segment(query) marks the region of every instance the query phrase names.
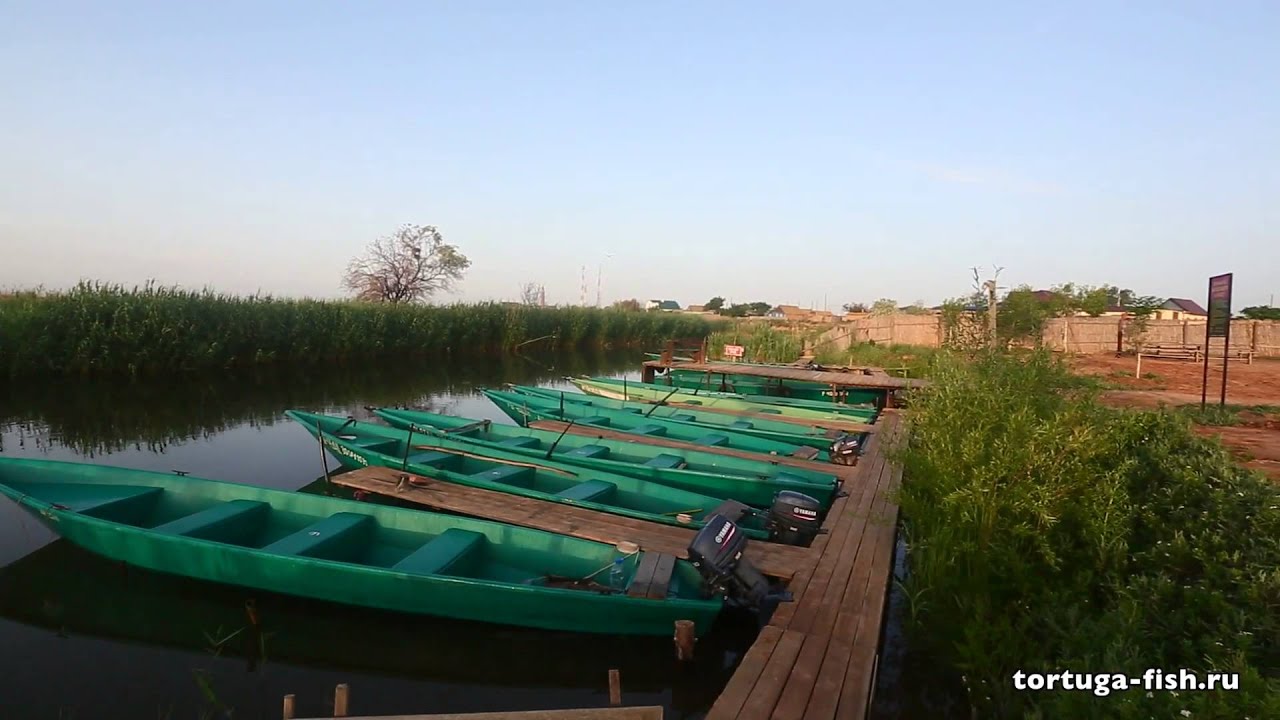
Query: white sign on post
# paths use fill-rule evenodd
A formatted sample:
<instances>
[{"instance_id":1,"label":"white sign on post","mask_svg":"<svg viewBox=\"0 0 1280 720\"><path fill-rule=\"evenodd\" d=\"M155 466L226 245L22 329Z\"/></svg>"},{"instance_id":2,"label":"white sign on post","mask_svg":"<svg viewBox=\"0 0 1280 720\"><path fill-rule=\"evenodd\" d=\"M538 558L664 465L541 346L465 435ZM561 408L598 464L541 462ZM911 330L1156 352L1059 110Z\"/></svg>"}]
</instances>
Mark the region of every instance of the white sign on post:
<instances>
[{"instance_id":1,"label":"white sign on post","mask_svg":"<svg viewBox=\"0 0 1280 720\"><path fill-rule=\"evenodd\" d=\"M724 345L724 355L729 358L740 359L744 356L744 347L739 345Z\"/></svg>"}]
</instances>

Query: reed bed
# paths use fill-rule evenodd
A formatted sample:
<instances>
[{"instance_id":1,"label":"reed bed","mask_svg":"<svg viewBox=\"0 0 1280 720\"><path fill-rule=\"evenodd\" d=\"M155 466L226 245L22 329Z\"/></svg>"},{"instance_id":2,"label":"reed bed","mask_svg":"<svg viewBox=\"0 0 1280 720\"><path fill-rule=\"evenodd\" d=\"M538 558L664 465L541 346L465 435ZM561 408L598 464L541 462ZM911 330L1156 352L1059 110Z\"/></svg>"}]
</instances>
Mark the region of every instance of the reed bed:
<instances>
[{"instance_id":1,"label":"reed bed","mask_svg":"<svg viewBox=\"0 0 1280 720\"><path fill-rule=\"evenodd\" d=\"M974 717L1243 718L1280 717L1280 488L1238 466L1218 443L1195 436L1187 419L1173 412L1115 411L1096 401L1096 390L1070 376L1064 365L1044 352L1025 356L983 354L972 360L941 354L931 366L931 386L911 395L910 442L896 451L906 470L900 496L910 569L905 584L913 645L961 675ZM1240 672L1239 691L1018 691L1011 680L1015 671L1143 674L1146 669Z\"/></svg>"},{"instance_id":2,"label":"reed bed","mask_svg":"<svg viewBox=\"0 0 1280 720\"><path fill-rule=\"evenodd\" d=\"M335 364L385 357L484 356L523 346L530 350L657 345L669 339L702 339L711 329L701 316L574 307L560 308L513 306L497 303L410 306L354 302L280 299L267 296L234 296L206 291L196 292L150 285L135 288L84 282L66 293L21 292L0 298L0 372L12 377L35 375L147 375L177 372Z\"/></svg>"},{"instance_id":3,"label":"reed bed","mask_svg":"<svg viewBox=\"0 0 1280 720\"><path fill-rule=\"evenodd\" d=\"M790 363L801 357L805 349L806 340L811 341L820 334L820 330L800 329L784 326L775 326L765 321L738 321L714 331L707 337L708 355L715 360L723 358L723 346L728 345L743 345L746 361L760 363Z\"/></svg>"}]
</instances>

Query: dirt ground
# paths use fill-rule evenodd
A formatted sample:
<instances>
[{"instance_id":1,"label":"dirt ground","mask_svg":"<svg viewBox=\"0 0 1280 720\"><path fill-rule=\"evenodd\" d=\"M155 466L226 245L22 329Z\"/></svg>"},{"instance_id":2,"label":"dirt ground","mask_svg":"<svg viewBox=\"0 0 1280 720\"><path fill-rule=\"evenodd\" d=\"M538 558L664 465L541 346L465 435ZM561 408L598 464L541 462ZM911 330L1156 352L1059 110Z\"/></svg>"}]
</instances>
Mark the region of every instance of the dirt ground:
<instances>
[{"instance_id":1,"label":"dirt ground","mask_svg":"<svg viewBox=\"0 0 1280 720\"><path fill-rule=\"evenodd\" d=\"M1227 426L1198 426L1196 431L1208 437L1217 437L1248 466L1262 471L1280 481L1280 360L1255 360L1252 365L1233 360L1228 369L1227 404L1238 406L1265 406L1240 408L1236 415L1239 424ZM1135 357L1117 357L1109 354L1078 357L1071 359L1072 368L1079 374L1097 376L1114 389L1105 392L1104 400L1117 406L1140 407L1156 407L1167 405L1200 404L1204 364L1190 361L1143 359L1142 377L1135 378L1136 361ZM1221 391L1221 361L1211 361L1209 377L1209 402L1216 405Z\"/></svg>"}]
</instances>

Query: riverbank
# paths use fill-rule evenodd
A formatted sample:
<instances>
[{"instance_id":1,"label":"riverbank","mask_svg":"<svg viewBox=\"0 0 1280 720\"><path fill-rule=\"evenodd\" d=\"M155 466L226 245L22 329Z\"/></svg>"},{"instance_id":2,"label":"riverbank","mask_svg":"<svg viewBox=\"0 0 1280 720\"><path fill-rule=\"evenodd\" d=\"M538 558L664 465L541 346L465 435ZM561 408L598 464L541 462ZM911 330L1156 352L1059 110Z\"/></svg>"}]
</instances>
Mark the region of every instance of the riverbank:
<instances>
[{"instance_id":1,"label":"riverbank","mask_svg":"<svg viewBox=\"0 0 1280 720\"><path fill-rule=\"evenodd\" d=\"M1280 682L1273 676L1280 651L1280 627L1273 609L1280 596L1280 488L1242 467L1218 444L1197 435L1187 418L1177 413L1122 410L1104 406L1095 383L1071 374L1063 362L1043 352L1024 356L978 354L975 358L941 357L932 367L930 387L911 394L911 441L898 454L907 472L901 495L909 570L905 586L913 649L951 667L962 679L971 708L983 717L1280 717ZM1147 670L1240 673L1239 692L1114 692L1026 691L1014 687L1014 673L1117 673L1139 678Z\"/></svg>"},{"instance_id":2,"label":"riverbank","mask_svg":"<svg viewBox=\"0 0 1280 720\"><path fill-rule=\"evenodd\" d=\"M498 303L435 305L395 305L342 301L295 300L258 296L245 297L151 286L136 288L84 283L65 293L20 292L0 298L0 376L137 376L269 367L309 367L387 358L486 357L523 347L527 350L581 350L593 348L655 346L670 339L703 339L713 328L705 318L683 314L574 307L515 306Z\"/></svg>"}]
</instances>

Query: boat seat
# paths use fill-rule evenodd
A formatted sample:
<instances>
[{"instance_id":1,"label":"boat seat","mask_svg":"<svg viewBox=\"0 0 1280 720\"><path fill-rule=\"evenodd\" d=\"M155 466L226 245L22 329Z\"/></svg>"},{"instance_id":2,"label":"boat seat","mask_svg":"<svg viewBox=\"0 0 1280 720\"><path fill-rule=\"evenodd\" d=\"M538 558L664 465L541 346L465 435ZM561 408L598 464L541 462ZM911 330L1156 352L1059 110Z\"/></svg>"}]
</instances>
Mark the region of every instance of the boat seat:
<instances>
[{"instance_id":1,"label":"boat seat","mask_svg":"<svg viewBox=\"0 0 1280 720\"><path fill-rule=\"evenodd\" d=\"M686 465L684 458L670 454L663 453L656 456L645 462L644 465L650 467L666 469L683 469Z\"/></svg>"},{"instance_id":2,"label":"boat seat","mask_svg":"<svg viewBox=\"0 0 1280 720\"><path fill-rule=\"evenodd\" d=\"M351 445L374 452L385 454L393 454L397 444L395 440L387 439L369 439L349 442Z\"/></svg>"},{"instance_id":3,"label":"boat seat","mask_svg":"<svg viewBox=\"0 0 1280 720\"><path fill-rule=\"evenodd\" d=\"M610 426L610 419L606 417L596 415L598 416L588 416L577 419L577 424L584 424L600 426Z\"/></svg>"},{"instance_id":4,"label":"boat seat","mask_svg":"<svg viewBox=\"0 0 1280 720\"><path fill-rule=\"evenodd\" d=\"M529 437L513 437L501 441L497 444L508 447L521 448L531 448L536 447L541 443L537 438Z\"/></svg>"},{"instance_id":5,"label":"boat seat","mask_svg":"<svg viewBox=\"0 0 1280 720\"><path fill-rule=\"evenodd\" d=\"M606 500L608 496L616 490L616 486L610 482L598 480L588 480L556 493L557 497L565 499L583 502L597 502Z\"/></svg>"},{"instance_id":6,"label":"boat seat","mask_svg":"<svg viewBox=\"0 0 1280 720\"><path fill-rule=\"evenodd\" d=\"M743 420L737 420L730 424L730 427L738 429L751 429L755 426L749 421Z\"/></svg>"},{"instance_id":7,"label":"boat seat","mask_svg":"<svg viewBox=\"0 0 1280 720\"><path fill-rule=\"evenodd\" d=\"M40 487L39 497L63 509L106 519L115 519L134 510L145 507L162 493L164 489L155 487L67 483L51 484Z\"/></svg>"},{"instance_id":8,"label":"boat seat","mask_svg":"<svg viewBox=\"0 0 1280 720\"><path fill-rule=\"evenodd\" d=\"M664 553L646 552L641 555L641 559L628 587L627 595L636 598L663 599L667 598L668 590L675 566L675 557Z\"/></svg>"},{"instance_id":9,"label":"boat seat","mask_svg":"<svg viewBox=\"0 0 1280 720\"><path fill-rule=\"evenodd\" d=\"M666 427L652 423L647 423L635 427L630 431L637 434L660 436L666 435Z\"/></svg>"},{"instance_id":10,"label":"boat seat","mask_svg":"<svg viewBox=\"0 0 1280 720\"><path fill-rule=\"evenodd\" d=\"M408 555L393 566L392 570L426 575L446 573L464 558L479 550L487 540L486 536L480 533L454 528L450 528Z\"/></svg>"},{"instance_id":11,"label":"boat seat","mask_svg":"<svg viewBox=\"0 0 1280 720\"><path fill-rule=\"evenodd\" d=\"M528 487L534 479L535 469L531 467L510 465L502 465L494 468L471 474L468 476L475 479L514 485L521 487Z\"/></svg>"},{"instance_id":12,"label":"boat seat","mask_svg":"<svg viewBox=\"0 0 1280 720\"><path fill-rule=\"evenodd\" d=\"M609 455L610 449L605 446L591 444L593 445L585 445L564 453L565 457L590 458L599 458Z\"/></svg>"},{"instance_id":13,"label":"boat seat","mask_svg":"<svg viewBox=\"0 0 1280 720\"><path fill-rule=\"evenodd\" d=\"M669 419L683 421L696 421L698 416L688 413L674 413L669 415Z\"/></svg>"},{"instance_id":14,"label":"boat seat","mask_svg":"<svg viewBox=\"0 0 1280 720\"><path fill-rule=\"evenodd\" d=\"M736 500L728 499L723 502L704 516L704 520L718 514L723 516L736 523L752 509L749 506Z\"/></svg>"},{"instance_id":15,"label":"boat seat","mask_svg":"<svg viewBox=\"0 0 1280 720\"><path fill-rule=\"evenodd\" d=\"M341 512L305 527L262 548L266 552L284 555L313 556L327 555L344 544L351 546L362 530L371 529L374 524L373 517L366 515L347 512Z\"/></svg>"},{"instance_id":16,"label":"boat seat","mask_svg":"<svg viewBox=\"0 0 1280 720\"><path fill-rule=\"evenodd\" d=\"M425 465L438 468L457 456L435 451L428 451L410 455L407 462L414 464Z\"/></svg>"},{"instance_id":17,"label":"boat seat","mask_svg":"<svg viewBox=\"0 0 1280 720\"><path fill-rule=\"evenodd\" d=\"M265 502L240 499L221 503L192 514L182 517L152 528L153 532L217 541L244 534L245 530L251 530L268 514L270 506Z\"/></svg>"},{"instance_id":18,"label":"boat seat","mask_svg":"<svg viewBox=\"0 0 1280 720\"><path fill-rule=\"evenodd\" d=\"M723 446L727 445L730 439L727 435L716 433L712 433L698 438L693 441L696 444L714 446Z\"/></svg>"}]
</instances>

